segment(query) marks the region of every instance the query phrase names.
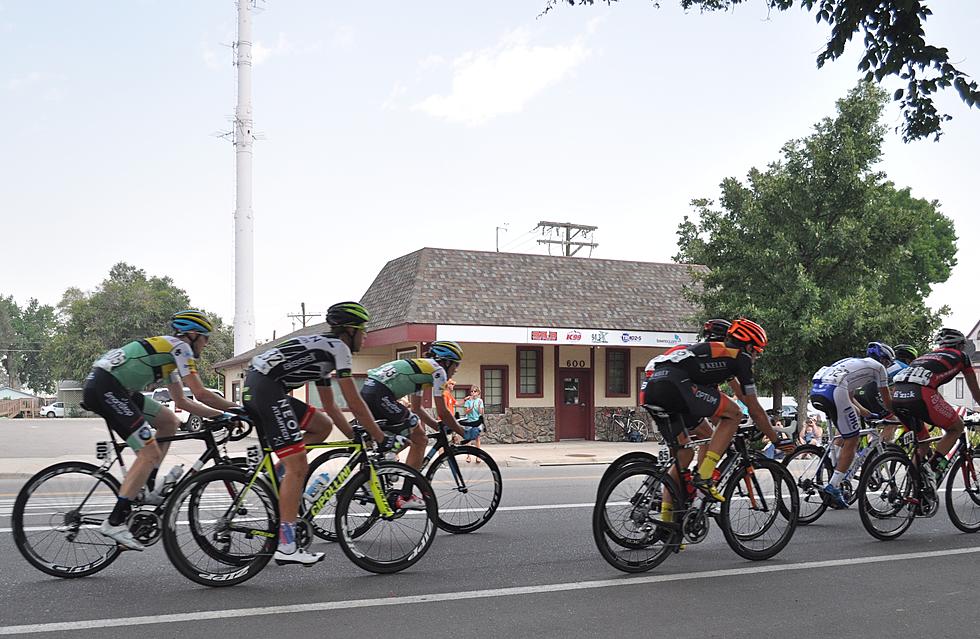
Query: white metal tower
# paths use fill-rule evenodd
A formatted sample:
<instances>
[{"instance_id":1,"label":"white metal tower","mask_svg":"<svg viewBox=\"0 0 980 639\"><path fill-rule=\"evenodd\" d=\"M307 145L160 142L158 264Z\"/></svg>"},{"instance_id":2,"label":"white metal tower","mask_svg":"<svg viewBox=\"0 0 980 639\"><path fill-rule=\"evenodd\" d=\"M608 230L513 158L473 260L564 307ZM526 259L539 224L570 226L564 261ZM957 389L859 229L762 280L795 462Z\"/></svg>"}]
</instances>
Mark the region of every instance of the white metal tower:
<instances>
[{"instance_id":1,"label":"white metal tower","mask_svg":"<svg viewBox=\"0 0 980 639\"><path fill-rule=\"evenodd\" d=\"M253 128L251 95L252 41L251 11L254 0L238 0L238 39L236 43L238 76L238 90L234 132L234 144L236 152L235 266L234 352L235 356L255 347L254 302L254 280L252 185L252 164Z\"/></svg>"}]
</instances>

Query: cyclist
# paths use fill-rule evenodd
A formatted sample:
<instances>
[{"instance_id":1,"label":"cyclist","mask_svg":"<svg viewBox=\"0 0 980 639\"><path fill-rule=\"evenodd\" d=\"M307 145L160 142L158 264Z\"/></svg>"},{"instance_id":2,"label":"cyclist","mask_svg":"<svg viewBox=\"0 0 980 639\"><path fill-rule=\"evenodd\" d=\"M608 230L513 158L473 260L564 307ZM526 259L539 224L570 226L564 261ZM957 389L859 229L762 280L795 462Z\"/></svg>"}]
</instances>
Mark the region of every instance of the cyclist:
<instances>
[{"instance_id":1,"label":"cyclist","mask_svg":"<svg viewBox=\"0 0 980 639\"><path fill-rule=\"evenodd\" d=\"M859 441L860 421L859 416L872 417L883 417L855 403L855 394L868 383L873 383L880 393L885 414L892 414L892 398L889 386L887 368L894 364L895 352L890 346L881 342L869 342L864 358L850 357L842 359L829 366L822 367L813 376L810 400L816 408L827 414L837 431L837 437L843 442L837 455L835 470L829 482L821 490L831 498L831 507L845 510L848 506L840 487L841 483L854 458Z\"/></svg>"},{"instance_id":2,"label":"cyclist","mask_svg":"<svg viewBox=\"0 0 980 639\"><path fill-rule=\"evenodd\" d=\"M453 431L465 439L465 431L457 422L453 413L447 405L443 392L446 382L457 370L462 358L462 348L454 341L434 341L421 358L394 360L367 372L368 377L361 390L361 395L375 419L385 419L384 431L401 434L407 431L411 444L407 459L408 465L420 470L423 460L427 439L424 427L419 427L419 421L434 429L439 428L439 420ZM409 491L410 486L406 486L394 505L398 508L420 510L425 510L425 503ZM438 420L432 418L421 406L424 387L431 387ZM410 409L401 404L398 400L410 394Z\"/></svg>"},{"instance_id":3,"label":"cyclist","mask_svg":"<svg viewBox=\"0 0 980 639\"><path fill-rule=\"evenodd\" d=\"M165 380L176 407L204 418L235 417L228 410L239 409L237 405L205 389L197 371L197 359L208 342L213 325L204 314L195 310L185 310L174 314L169 322L174 335L155 336L134 341L104 354L96 361L83 386L83 403L85 408L99 414L137 455L121 486L117 502L109 516L98 528L99 532L126 548L140 551L145 548L131 534L126 523L133 505L147 480L155 476L169 447L169 443L156 443L155 435L173 436L179 425L179 420L173 412L140 392L149 384ZM157 490L144 494L143 503L162 503L161 483ZM186 398L183 386L188 387L197 401Z\"/></svg>"},{"instance_id":4,"label":"cyclist","mask_svg":"<svg viewBox=\"0 0 980 639\"><path fill-rule=\"evenodd\" d=\"M644 393L644 404L658 407L670 417L659 424L666 438L674 441L688 429L692 428L705 417L718 420L718 425L711 438L706 455L694 480L694 485L712 499L718 501L724 500L716 485L713 475L717 464L737 430L742 414L736 401L720 391L718 385L734 378L733 392L747 407L755 425L785 452L790 452L794 444L779 437L758 401L752 368L754 361L767 345L767 336L763 328L747 318L735 319L727 330L724 342L701 342L659 356Z\"/></svg>"},{"instance_id":5,"label":"cyclist","mask_svg":"<svg viewBox=\"0 0 980 639\"><path fill-rule=\"evenodd\" d=\"M884 415L889 412L883 405L876 381L871 380L855 392L854 398L858 405L870 413L876 415ZM908 345L902 344L894 348L894 361L886 369L890 387L893 379L897 373L907 367L909 362L918 356L914 348ZM884 442L892 442L897 427L900 423L897 418L881 429L881 437ZM842 443L838 436L832 444L838 454ZM835 454L834 460L838 459Z\"/></svg>"},{"instance_id":6,"label":"cyclist","mask_svg":"<svg viewBox=\"0 0 980 639\"><path fill-rule=\"evenodd\" d=\"M963 374L974 401L980 402L980 388L970 359L976 350L974 343L961 332L950 328L942 328L935 338L936 348L912 361L910 365L895 376L894 404L896 413L904 424L915 433L918 440L928 438L928 423L942 428L945 432L942 438L936 445L934 453L922 469L928 488L934 492L936 487L936 478L941 475L948 463L946 456L964 429L964 423L954 408L941 395L938 388L956 377L959 372Z\"/></svg>"},{"instance_id":7,"label":"cyclist","mask_svg":"<svg viewBox=\"0 0 980 639\"><path fill-rule=\"evenodd\" d=\"M279 458L284 471L279 490L279 543L273 558L280 565L292 564L311 565L323 559L324 553L311 553L297 546L295 539L295 527L303 484L309 469L304 445L321 442L328 436L334 423L349 437L353 433L334 397L330 376L335 371L342 394L353 414L376 442L386 442L386 437L373 420L352 379L352 353L360 350L369 313L359 302L342 302L331 306L326 312L329 333L294 337L252 358L246 374L243 395L245 407L256 418L258 430ZM324 411L319 411L287 393L309 382L314 381Z\"/></svg>"},{"instance_id":8,"label":"cyclist","mask_svg":"<svg viewBox=\"0 0 980 639\"><path fill-rule=\"evenodd\" d=\"M911 364L911 362L919 356L917 349L911 345L905 344L900 344L894 347L896 362L901 362L907 366Z\"/></svg>"}]
</instances>

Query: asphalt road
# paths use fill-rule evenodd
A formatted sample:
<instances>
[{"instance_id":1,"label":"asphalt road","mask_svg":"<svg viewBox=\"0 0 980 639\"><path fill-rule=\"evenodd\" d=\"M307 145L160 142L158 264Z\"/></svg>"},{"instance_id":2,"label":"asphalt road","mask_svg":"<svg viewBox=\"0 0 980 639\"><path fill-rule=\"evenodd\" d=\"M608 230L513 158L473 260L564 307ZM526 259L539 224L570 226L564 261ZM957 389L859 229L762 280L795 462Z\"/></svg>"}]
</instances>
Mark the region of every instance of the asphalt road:
<instances>
[{"instance_id":1,"label":"asphalt road","mask_svg":"<svg viewBox=\"0 0 980 639\"><path fill-rule=\"evenodd\" d=\"M0 480L0 634L88 637L235 637L327 635L372 636L395 633L403 637L480 636L591 637L627 636L728 637L768 636L823 637L946 635L977 636L979 538L957 532L942 511L933 519L916 521L902 539L887 543L875 541L863 530L856 512L828 512L818 523L799 530L789 546L772 561L745 562L728 548L720 532L713 529L707 540L667 559L660 567L637 577L621 574L603 562L593 544L590 525L591 503L603 465L504 469L505 492L502 507L493 520L478 533L456 536L440 533L427 555L407 572L383 577L359 571L334 544L316 543L329 557L315 568L270 566L251 581L233 588L210 589L188 582L171 567L160 544L141 554L127 553L99 575L77 580L58 580L36 571L19 556L10 533L9 512L21 480Z\"/></svg>"}]
</instances>

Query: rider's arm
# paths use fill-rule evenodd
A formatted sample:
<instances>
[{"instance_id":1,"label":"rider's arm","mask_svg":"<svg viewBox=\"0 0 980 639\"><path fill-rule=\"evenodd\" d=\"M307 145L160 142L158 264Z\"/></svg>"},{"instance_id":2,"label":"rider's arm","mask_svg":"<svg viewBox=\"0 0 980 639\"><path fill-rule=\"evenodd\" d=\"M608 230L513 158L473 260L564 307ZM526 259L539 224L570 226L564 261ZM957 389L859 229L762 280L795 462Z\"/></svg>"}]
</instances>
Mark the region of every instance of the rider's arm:
<instances>
[{"instance_id":1,"label":"rider's arm","mask_svg":"<svg viewBox=\"0 0 980 639\"><path fill-rule=\"evenodd\" d=\"M344 398L351 412L361 425L375 441L380 443L385 439L385 435L375 422L371 413L357 389L354 379L350 377L342 377L337 380ZM333 394L330 387L317 386L325 410L331 418L346 435L350 436L352 433L342 412L333 400ZM329 395L329 402L333 413L324 398L324 389Z\"/></svg>"},{"instance_id":2,"label":"rider's arm","mask_svg":"<svg viewBox=\"0 0 980 639\"><path fill-rule=\"evenodd\" d=\"M438 428L438 421L431 416L422 407L422 394L414 394L410 396L411 412L418 416L423 423L436 431ZM441 396L438 396L439 401L442 401Z\"/></svg>"},{"instance_id":3,"label":"rider's arm","mask_svg":"<svg viewBox=\"0 0 980 639\"><path fill-rule=\"evenodd\" d=\"M220 416L225 409L236 408L237 405L207 390L203 385L197 373L193 373L167 385L176 407L201 417L212 418ZM185 397L183 390L185 384L197 401Z\"/></svg>"},{"instance_id":4,"label":"rider's arm","mask_svg":"<svg viewBox=\"0 0 980 639\"><path fill-rule=\"evenodd\" d=\"M770 422L769 417L761 406L755 394L745 394L740 385L732 385L732 389L735 393L737 398L745 404L756 427L771 441L775 444L782 440L782 435L776 432Z\"/></svg>"}]
</instances>

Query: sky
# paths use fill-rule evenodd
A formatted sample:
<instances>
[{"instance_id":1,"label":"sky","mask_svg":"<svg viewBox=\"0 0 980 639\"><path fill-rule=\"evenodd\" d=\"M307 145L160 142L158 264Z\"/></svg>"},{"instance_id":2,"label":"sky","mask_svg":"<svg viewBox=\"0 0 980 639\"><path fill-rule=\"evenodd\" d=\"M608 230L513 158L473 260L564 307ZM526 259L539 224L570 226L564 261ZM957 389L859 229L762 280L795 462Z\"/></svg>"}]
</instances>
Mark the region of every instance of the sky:
<instances>
[{"instance_id":1,"label":"sky","mask_svg":"<svg viewBox=\"0 0 980 639\"><path fill-rule=\"evenodd\" d=\"M502 251L548 253L532 230L540 220L597 225L595 258L669 262L676 251L676 229L695 197L718 198L720 181L775 161L784 142L807 135L858 80L859 36L843 59L818 70L814 61L830 32L802 10L770 13L760 0L717 14L683 13L677 0L632 0L590 7L563 6L539 18L545 0L328 2L267 0L254 16L254 172L256 337L263 341L292 330L302 301L314 313L341 299L359 299L385 262L426 246L493 251L498 231ZM84 3L0 0L0 117L6 125L0 148L0 214L6 239L0 293L56 305L66 288L94 289L120 260L170 278L190 295L192 304L234 319L234 146L220 134L229 131L237 97L231 44L236 38L236 4L230 0L124 0ZM894 130L901 118L894 104L885 113L889 132L880 169L916 197L939 201L960 237L958 263L949 281L936 286L929 304L951 306L949 324L968 331L980 318L980 297L974 294L980 224L974 210L980 117L951 94L938 97L938 107L954 116L941 140L904 144ZM928 41L948 48L961 70L980 74L980 2L936 3L926 27Z\"/></svg>"}]
</instances>

